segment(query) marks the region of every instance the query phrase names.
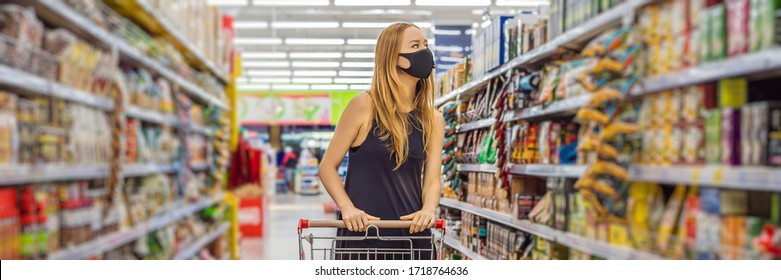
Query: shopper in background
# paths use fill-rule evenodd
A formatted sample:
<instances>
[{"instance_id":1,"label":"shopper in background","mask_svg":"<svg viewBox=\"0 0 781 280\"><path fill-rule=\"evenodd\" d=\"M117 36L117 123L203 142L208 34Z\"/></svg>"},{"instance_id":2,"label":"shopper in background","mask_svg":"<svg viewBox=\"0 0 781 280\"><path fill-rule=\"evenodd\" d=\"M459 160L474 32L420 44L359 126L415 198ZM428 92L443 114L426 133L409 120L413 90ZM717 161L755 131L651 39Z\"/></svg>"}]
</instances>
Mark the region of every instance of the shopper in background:
<instances>
[{"instance_id":1,"label":"shopper in background","mask_svg":"<svg viewBox=\"0 0 781 280\"><path fill-rule=\"evenodd\" d=\"M339 230L338 235L363 235L370 220L412 220L412 226L408 229L380 229L381 236L430 235L428 228L435 224L435 210L439 204L441 159L444 136L444 118L433 106L433 94L434 80L431 74L434 67L433 53L428 49L428 42L419 28L411 23L395 23L383 30L376 43L374 74L370 90L352 99L342 116L320 166L320 177L326 189L341 210L341 218L346 224L348 230ZM384 248L406 245L402 242L344 241L336 245L342 248ZM346 181L343 187L337 169L349 150L349 158ZM431 243L427 240L415 240L415 248L430 249ZM421 260L431 257L421 255Z\"/></svg>"},{"instance_id":2,"label":"shopper in background","mask_svg":"<svg viewBox=\"0 0 781 280\"><path fill-rule=\"evenodd\" d=\"M281 165L285 170L285 179L287 183L289 189L294 189L294 179L295 171L297 167L298 163L298 157L290 146L286 146L283 148L284 154L281 163L283 164Z\"/></svg>"}]
</instances>

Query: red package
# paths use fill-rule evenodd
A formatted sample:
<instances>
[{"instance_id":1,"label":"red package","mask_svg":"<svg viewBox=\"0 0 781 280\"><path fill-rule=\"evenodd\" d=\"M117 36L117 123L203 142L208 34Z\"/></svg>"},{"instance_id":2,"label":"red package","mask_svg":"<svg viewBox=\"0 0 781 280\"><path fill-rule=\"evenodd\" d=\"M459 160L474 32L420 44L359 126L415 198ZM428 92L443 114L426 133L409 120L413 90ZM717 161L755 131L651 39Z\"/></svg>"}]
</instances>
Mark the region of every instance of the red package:
<instances>
[{"instance_id":1,"label":"red package","mask_svg":"<svg viewBox=\"0 0 781 280\"><path fill-rule=\"evenodd\" d=\"M749 39L749 0L726 0L727 20L726 24L727 32L727 52L728 56L733 56L745 53L748 51Z\"/></svg>"}]
</instances>

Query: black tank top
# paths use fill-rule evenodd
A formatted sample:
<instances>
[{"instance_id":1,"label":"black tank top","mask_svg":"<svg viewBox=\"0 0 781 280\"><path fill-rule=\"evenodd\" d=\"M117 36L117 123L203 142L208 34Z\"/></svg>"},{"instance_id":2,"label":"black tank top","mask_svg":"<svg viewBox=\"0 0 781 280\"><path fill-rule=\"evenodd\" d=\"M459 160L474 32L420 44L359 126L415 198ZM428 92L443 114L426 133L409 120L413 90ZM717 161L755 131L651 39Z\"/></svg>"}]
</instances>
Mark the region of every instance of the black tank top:
<instances>
[{"instance_id":1,"label":"black tank top","mask_svg":"<svg viewBox=\"0 0 781 280\"><path fill-rule=\"evenodd\" d=\"M422 132L420 123L415 117L409 117L408 140L409 149L407 158L398 169L394 170L396 162L390 147L391 139L381 140L376 133L376 122L372 121L372 125L366 138L360 146L350 148L349 153L345 189L355 207L383 220L398 220L402 216L419 211L422 207L422 174L425 157ZM337 247L346 248L383 248L404 247L403 242L364 241L356 242L338 242ZM409 236L409 229L382 229L379 236ZM414 240L415 248L431 249L431 241ZM345 229L340 229L337 234L341 236L363 236L364 233L349 232ZM428 230L414 235L418 236L431 236ZM430 254L425 253L420 255L420 259L430 259ZM371 236L378 234L372 230L367 234ZM416 252L415 259L419 258Z\"/></svg>"}]
</instances>

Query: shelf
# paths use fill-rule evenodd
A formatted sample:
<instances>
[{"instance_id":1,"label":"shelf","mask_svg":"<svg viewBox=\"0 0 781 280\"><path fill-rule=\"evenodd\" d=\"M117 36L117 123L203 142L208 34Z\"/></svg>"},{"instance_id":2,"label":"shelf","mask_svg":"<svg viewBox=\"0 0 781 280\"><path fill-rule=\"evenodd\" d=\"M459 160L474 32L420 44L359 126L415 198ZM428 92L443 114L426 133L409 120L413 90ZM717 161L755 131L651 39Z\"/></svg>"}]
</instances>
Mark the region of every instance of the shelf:
<instances>
[{"instance_id":1,"label":"shelf","mask_svg":"<svg viewBox=\"0 0 781 280\"><path fill-rule=\"evenodd\" d=\"M549 105L544 107L545 106L539 105L522 109L518 109L506 112L503 118L504 122L532 119L557 115L574 114L576 110L586 105L591 100L591 95L587 94L556 101Z\"/></svg>"},{"instance_id":2,"label":"shelf","mask_svg":"<svg viewBox=\"0 0 781 280\"><path fill-rule=\"evenodd\" d=\"M463 133L469 131L474 130L491 127L495 122L495 119L491 118L487 119L483 119L463 124L458 126L457 133Z\"/></svg>"},{"instance_id":3,"label":"shelf","mask_svg":"<svg viewBox=\"0 0 781 280\"><path fill-rule=\"evenodd\" d=\"M781 70L781 48L774 48L768 50L726 58L720 61L709 62L689 69L668 74L656 77L647 78L633 88L631 94L633 96L641 96L666 90L715 81L720 79L747 76L765 72L769 72Z\"/></svg>"},{"instance_id":4,"label":"shelf","mask_svg":"<svg viewBox=\"0 0 781 280\"><path fill-rule=\"evenodd\" d=\"M487 260L485 257L475 252L461 244L456 238L448 234L445 234L443 241L445 245L460 252L468 258L474 260Z\"/></svg>"},{"instance_id":5,"label":"shelf","mask_svg":"<svg viewBox=\"0 0 781 280\"><path fill-rule=\"evenodd\" d=\"M191 126L191 130L196 133L197 133L210 137L214 135L215 134L213 130L207 126L195 124L192 124Z\"/></svg>"},{"instance_id":6,"label":"shelf","mask_svg":"<svg viewBox=\"0 0 781 280\"><path fill-rule=\"evenodd\" d=\"M184 38L183 34L172 25L169 20L164 17L159 13L145 0L139 0L135 1L142 10L148 14L161 29L164 30L167 35L173 38L184 48L186 52L190 54L195 58L197 62L206 67L211 73L222 81L222 82L227 84L228 80L226 75L219 70L214 63L205 56L202 51L197 48L190 42Z\"/></svg>"},{"instance_id":7,"label":"shelf","mask_svg":"<svg viewBox=\"0 0 781 280\"><path fill-rule=\"evenodd\" d=\"M195 163L191 164L191 170L195 172L205 171L209 169L210 167L208 163Z\"/></svg>"},{"instance_id":8,"label":"shelf","mask_svg":"<svg viewBox=\"0 0 781 280\"><path fill-rule=\"evenodd\" d=\"M585 172L586 166L580 165L566 165L544 164L530 164L526 165L522 164L509 164L509 173L516 175L526 175L544 177L555 177L578 178Z\"/></svg>"},{"instance_id":9,"label":"shelf","mask_svg":"<svg viewBox=\"0 0 781 280\"><path fill-rule=\"evenodd\" d=\"M727 166L715 165L713 166L677 166L663 167L635 166L630 169L630 178L635 181L644 181L671 184L682 184L715 187L744 190L763 191L770 191L777 192L781 191L781 168L740 166Z\"/></svg>"},{"instance_id":10,"label":"shelf","mask_svg":"<svg viewBox=\"0 0 781 280\"><path fill-rule=\"evenodd\" d=\"M198 239L192 244L184 249L173 257L174 260L188 260L192 258L202 249L207 245L216 240L220 236L224 234L229 228L229 223L223 223L215 230Z\"/></svg>"},{"instance_id":11,"label":"shelf","mask_svg":"<svg viewBox=\"0 0 781 280\"><path fill-rule=\"evenodd\" d=\"M554 229L547 226L533 223L527 220L518 220L509 215L478 207L462 202L446 198L441 198L440 205L459 210L475 214L516 229L552 241L556 242L577 250L602 258L616 260L643 259L665 259L662 257L651 253L615 246L608 243Z\"/></svg>"},{"instance_id":12,"label":"shelf","mask_svg":"<svg viewBox=\"0 0 781 280\"><path fill-rule=\"evenodd\" d=\"M42 77L0 64L0 86L30 94L38 95L57 98L76 103L85 105L105 111L112 111L114 108L114 103L111 99L97 96L90 93L76 89Z\"/></svg>"},{"instance_id":13,"label":"shelf","mask_svg":"<svg viewBox=\"0 0 781 280\"><path fill-rule=\"evenodd\" d=\"M482 86L487 82L492 79L507 72L507 71L520 66L540 61L553 55L559 47L575 44L579 44L592 38L604 31L612 27L620 25L625 16L632 15L636 9L652 1L648 0L629 0L624 3L619 4L609 10L594 17L583 24L565 32L556 38L529 52L508 62L496 69L489 72L479 79L467 83L461 87L439 98L435 99L435 106L439 106L448 101L454 100L461 95L467 94Z\"/></svg>"},{"instance_id":14,"label":"shelf","mask_svg":"<svg viewBox=\"0 0 781 280\"><path fill-rule=\"evenodd\" d=\"M166 114L146 109L131 105L127 105L125 112L127 117L134 118L143 121L157 124L166 126L177 127L179 126L178 119L172 114Z\"/></svg>"},{"instance_id":15,"label":"shelf","mask_svg":"<svg viewBox=\"0 0 781 280\"><path fill-rule=\"evenodd\" d=\"M118 50L121 57L137 65L159 74L174 83L179 85L193 97L209 104L215 105L221 108L226 109L225 103L196 85L170 70L121 39L100 28L84 16L74 10L62 1L52 0L42 0L36 2L37 11L39 16L51 22L55 22L70 29L76 33L83 34L92 38L101 44Z\"/></svg>"},{"instance_id":16,"label":"shelf","mask_svg":"<svg viewBox=\"0 0 781 280\"><path fill-rule=\"evenodd\" d=\"M492 164L458 164L456 169L460 172L473 172L490 173L494 173L498 171L497 167Z\"/></svg>"},{"instance_id":17,"label":"shelf","mask_svg":"<svg viewBox=\"0 0 781 280\"><path fill-rule=\"evenodd\" d=\"M123 167L123 177L139 177L157 174L165 174L172 173L176 172L178 164L165 164L151 163L149 164L128 164Z\"/></svg>"},{"instance_id":18,"label":"shelf","mask_svg":"<svg viewBox=\"0 0 781 280\"><path fill-rule=\"evenodd\" d=\"M4 167L0 167L0 185L11 185L28 184L58 181L88 180L99 179L109 178L110 172L108 165L77 165L55 164L29 165L30 164L20 164Z\"/></svg>"},{"instance_id":19,"label":"shelf","mask_svg":"<svg viewBox=\"0 0 781 280\"><path fill-rule=\"evenodd\" d=\"M164 213L153 217L147 221L135 226L128 230L112 233L83 244L64 250L59 251L49 256L49 259L56 260L79 260L89 258L117 248L141 237L149 232L154 231L191 215L209 206L222 200L222 194L212 198L205 198L196 203L188 204L182 200L178 201L169 207L170 211Z\"/></svg>"}]
</instances>

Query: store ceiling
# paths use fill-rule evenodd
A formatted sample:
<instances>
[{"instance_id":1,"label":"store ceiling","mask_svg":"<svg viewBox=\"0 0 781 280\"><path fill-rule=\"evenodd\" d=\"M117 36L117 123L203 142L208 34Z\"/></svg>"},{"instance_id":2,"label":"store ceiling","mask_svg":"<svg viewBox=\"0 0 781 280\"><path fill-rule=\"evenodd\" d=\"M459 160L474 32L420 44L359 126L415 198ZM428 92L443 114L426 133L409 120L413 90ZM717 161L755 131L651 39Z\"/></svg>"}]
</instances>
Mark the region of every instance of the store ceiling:
<instances>
[{"instance_id":1,"label":"store ceiling","mask_svg":"<svg viewBox=\"0 0 781 280\"><path fill-rule=\"evenodd\" d=\"M472 25L483 20L483 16L487 11L492 15L514 14L521 10L533 10L549 1L535 0L209 0L210 4L220 6L224 12L235 17L236 39L234 43L242 53L243 75L238 81L240 90L361 90L369 87L373 62L374 41L384 27L393 22L403 21L416 23L432 41L438 25Z\"/></svg>"}]
</instances>

